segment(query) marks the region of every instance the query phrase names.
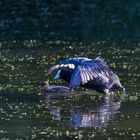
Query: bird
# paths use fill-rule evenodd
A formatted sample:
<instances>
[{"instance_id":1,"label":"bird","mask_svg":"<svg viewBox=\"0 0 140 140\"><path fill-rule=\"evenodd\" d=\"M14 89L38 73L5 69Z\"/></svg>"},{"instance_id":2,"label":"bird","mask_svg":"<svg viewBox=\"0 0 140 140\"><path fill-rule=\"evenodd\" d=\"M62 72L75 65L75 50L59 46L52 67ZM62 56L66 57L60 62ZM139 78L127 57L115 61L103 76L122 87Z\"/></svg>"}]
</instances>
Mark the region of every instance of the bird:
<instances>
[{"instance_id":1,"label":"bird","mask_svg":"<svg viewBox=\"0 0 140 140\"><path fill-rule=\"evenodd\" d=\"M43 82L41 81L40 80L39 85L41 89L42 93L47 93L49 95L53 95L58 93L61 94L66 93L70 93L70 91L69 87L64 86L60 86L56 85L58 86L52 85L50 87L49 82Z\"/></svg>"},{"instance_id":2,"label":"bird","mask_svg":"<svg viewBox=\"0 0 140 140\"><path fill-rule=\"evenodd\" d=\"M55 79L60 78L61 78L67 82L69 83L70 92L71 91L76 88L82 86L84 87L93 89L100 93L106 93L108 94L116 90L125 90L125 89L121 84L118 75L111 70L107 64L104 58L98 57L94 59L90 59L85 57L77 57L73 58L69 58L65 60L60 61L56 63L48 70L48 74L52 73L54 70L60 68L55 77Z\"/></svg>"}]
</instances>

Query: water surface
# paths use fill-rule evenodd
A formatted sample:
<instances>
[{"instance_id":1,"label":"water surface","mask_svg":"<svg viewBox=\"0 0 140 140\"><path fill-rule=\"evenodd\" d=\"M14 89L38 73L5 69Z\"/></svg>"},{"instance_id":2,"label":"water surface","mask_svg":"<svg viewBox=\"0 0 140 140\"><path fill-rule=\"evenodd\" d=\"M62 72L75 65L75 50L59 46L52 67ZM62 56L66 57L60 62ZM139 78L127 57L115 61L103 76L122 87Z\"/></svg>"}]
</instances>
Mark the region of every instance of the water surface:
<instances>
[{"instance_id":1,"label":"water surface","mask_svg":"<svg viewBox=\"0 0 140 140\"><path fill-rule=\"evenodd\" d=\"M1 90L0 99L1 104L0 107L1 112L0 123L0 138L11 139L11 138L32 139L43 139L50 138L69 139L67 138L80 139L107 138L109 139L114 138L118 139L120 138L131 139L140 138L140 129L139 125L140 113L139 107L140 107L139 91L140 87L140 56L140 45L138 41L130 42L131 41L111 42L105 42L105 41L87 44L79 43L73 43L61 41L40 42L35 40L25 41L1 42L0 65L0 92ZM78 89L77 93L83 94L80 96L69 96L55 97L51 99L49 105L46 100L37 94L41 91L36 83L41 80L45 81L50 78L50 84L60 84L67 85L63 80L54 80L53 77L57 70L51 75L47 77L47 71L50 66L57 61L63 59L78 56L86 56L84 57L94 58L98 56L104 57L110 66L119 76L128 96L125 100L114 99L110 100L104 100L101 96L97 96L95 91L90 91L82 89Z\"/></svg>"}]
</instances>

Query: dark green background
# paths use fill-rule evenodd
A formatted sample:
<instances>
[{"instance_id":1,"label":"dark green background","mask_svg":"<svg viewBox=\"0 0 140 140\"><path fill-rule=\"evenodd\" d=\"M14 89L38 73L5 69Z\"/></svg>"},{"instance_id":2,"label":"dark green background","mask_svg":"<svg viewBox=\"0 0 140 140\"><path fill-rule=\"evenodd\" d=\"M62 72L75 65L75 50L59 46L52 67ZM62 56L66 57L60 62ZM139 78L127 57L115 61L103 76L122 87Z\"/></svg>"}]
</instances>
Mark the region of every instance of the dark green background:
<instances>
[{"instance_id":1,"label":"dark green background","mask_svg":"<svg viewBox=\"0 0 140 140\"><path fill-rule=\"evenodd\" d=\"M140 1L138 0L93 0L33 0L0 0L0 39L17 40L33 39L50 40L80 41L85 42L89 42L99 40L118 40L127 39L132 40L139 39L140 35L140 27L139 29L140 21Z\"/></svg>"}]
</instances>

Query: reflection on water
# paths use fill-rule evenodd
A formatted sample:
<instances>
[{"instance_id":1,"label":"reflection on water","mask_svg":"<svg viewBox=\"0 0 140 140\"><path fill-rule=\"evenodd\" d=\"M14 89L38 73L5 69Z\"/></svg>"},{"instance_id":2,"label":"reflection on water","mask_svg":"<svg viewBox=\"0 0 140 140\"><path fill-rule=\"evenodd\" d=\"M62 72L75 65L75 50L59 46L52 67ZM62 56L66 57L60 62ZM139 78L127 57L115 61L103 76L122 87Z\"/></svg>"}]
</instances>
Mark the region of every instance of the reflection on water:
<instances>
[{"instance_id":1,"label":"reflection on water","mask_svg":"<svg viewBox=\"0 0 140 140\"><path fill-rule=\"evenodd\" d=\"M109 122L113 120L115 115L120 107L120 103L118 102L111 102L113 103L109 102L110 103L105 102L107 103L101 104L100 103L99 107L95 108L94 107L93 105L93 110L89 110L89 112L83 114L77 110L72 110L71 115L71 122L74 127L103 127L107 125L108 125Z\"/></svg>"},{"instance_id":2,"label":"reflection on water","mask_svg":"<svg viewBox=\"0 0 140 140\"><path fill-rule=\"evenodd\" d=\"M86 110L81 108L82 101L78 100L75 102L78 102L74 105L72 105L66 109L64 108L66 107L55 106L54 108L53 105L50 103L55 101L53 100L55 99L51 99L49 103L50 107L50 114L53 114L55 119L61 121L65 122L68 125L74 127L104 127L108 125L108 124L114 120L116 112L117 113L119 113L120 105L121 107L121 102L119 101L114 101L114 100L110 98L111 99L107 98L109 99L103 99L99 102L95 103L95 101L89 100L90 104L90 108L89 105L89 103L87 102L84 103L84 107L87 108ZM59 102L61 105L61 100L57 99ZM47 103L46 105L48 105ZM81 103L78 103L79 102ZM80 105L77 105L78 104ZM67 113L64 113L65 112Z\"/></svg>"}]
</instances>

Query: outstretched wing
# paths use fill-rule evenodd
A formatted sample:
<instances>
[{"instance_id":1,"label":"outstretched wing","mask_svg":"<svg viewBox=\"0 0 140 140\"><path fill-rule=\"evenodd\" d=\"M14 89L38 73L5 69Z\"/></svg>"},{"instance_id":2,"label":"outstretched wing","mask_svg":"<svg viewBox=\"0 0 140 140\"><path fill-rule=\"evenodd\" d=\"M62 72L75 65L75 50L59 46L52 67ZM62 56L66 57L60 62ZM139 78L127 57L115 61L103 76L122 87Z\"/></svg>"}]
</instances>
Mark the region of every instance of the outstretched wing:
<instances>
[{"instance_id":1,"label":"outstretched wing","mask_svg":"<svg viewBox=\"0 0 140 140\"><path fill-rule=\"evenodd\" d=\"M94 59L90 59L83 57L79 57L77 58L73 58L67 59L63 61L61 61L55 64L49 69L48 74L52 72L54 70L58 68L62 68L67 67L71 69L73 69L73 71L70 82L70 88L73 88L78 87L85 84L89 81L94 79L95 80L102 86L104 86L104 88L107 88L109 84L108 84L110 81L109 76L112 71L111 71L103 58L97 57L97 58L93 60Z\"/></svg>"},{"instance_id":2,"label":"outstretched wing","mask_svg":"<svg viewBox=\"0 0 140 140\"><path fill-rule=\"evenodd\" d=\"M104 60L100 58L96 58L95 60L87 61L83 61L74 71L71 78L70 85L71 88L78 87L78 86L86 84L87 82L93 80L93 79L97 81L102 87L103 84L104 88L107 88L109 83L109 74L113 72L108 68L108 66L104 61Z\"/></svg>"},{"instance_id":3,"label":"outstretched wing","mask_svg":"<svg viewBox=\"0 0 140 140\"><path fill-rule=\"evenodd\" d=\"M53 71L58 68L62 68L67 67L71 69L75 69L76 66L80 64L83 60L88 60L86 61L91 60L93 59L89 59L85 57L78 57L76 58L70 58L63 61L61 61L55 64L48 70L48 74L49 74Z\"/></svg>"}]
</instances>

